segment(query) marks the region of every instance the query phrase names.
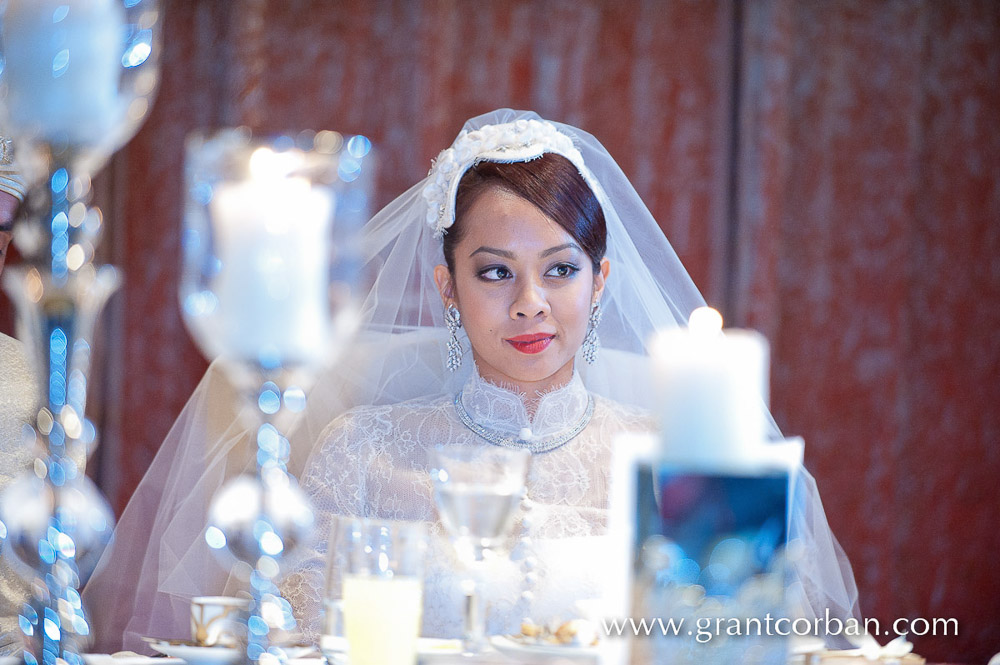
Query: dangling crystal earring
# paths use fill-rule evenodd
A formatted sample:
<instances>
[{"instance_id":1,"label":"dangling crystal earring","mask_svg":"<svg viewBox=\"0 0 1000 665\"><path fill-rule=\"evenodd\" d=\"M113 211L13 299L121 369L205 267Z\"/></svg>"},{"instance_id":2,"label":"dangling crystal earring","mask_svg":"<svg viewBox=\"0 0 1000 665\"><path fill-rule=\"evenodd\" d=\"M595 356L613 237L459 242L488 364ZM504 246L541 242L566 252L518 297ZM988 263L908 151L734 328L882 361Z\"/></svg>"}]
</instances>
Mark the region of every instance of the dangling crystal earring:
<instances>
[{"instance_id":1,"label":"dangling crystal earring","mask_svg":"<svg viewBox=\"0 0 1000 665\"><path fill-rule=\"evenodd\" d=\"M448 357L447 360L447 367L449 371L454 372L458 370L461 366L463 353L458 339L457 332L461 325L461 318L459 310L451 303L446 307L445 314L445 322L450 334L447 344Z\"/></svg>"},{"instance_id":2,"label":"dangling crystal earring","mask_svg":"<svg viewBox=\"0 0 1000 665\"><path fill-rule=\"evenodd\" d=\"M589 364L593 364L596 360L600 342L596 328L599 324L602 316L600 301L598 300L593 303L586 335L582 345L582 354L585 361Z\"/></svg>"}]
</instances>

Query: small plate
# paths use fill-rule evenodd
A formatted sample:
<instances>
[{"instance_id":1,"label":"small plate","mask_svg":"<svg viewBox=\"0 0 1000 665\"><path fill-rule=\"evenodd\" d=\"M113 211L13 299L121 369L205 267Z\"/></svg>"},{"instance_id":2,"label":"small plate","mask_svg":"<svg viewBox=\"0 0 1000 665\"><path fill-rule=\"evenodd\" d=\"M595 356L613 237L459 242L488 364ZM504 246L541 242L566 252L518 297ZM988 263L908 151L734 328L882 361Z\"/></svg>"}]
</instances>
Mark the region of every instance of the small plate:
<instances>
[{"instance_id":1,"label":"small plate","mask_svg":"<svg viewBox=\"0 0 1000 665\"><path fill-rule=\"evenodd\" d=\"M554 658L558 658L580 663L597 663L599 658L599 648L595 646L586 647L552 644L528 644L506 636L495 636L490 638L490 644L503 655L523 663L551 663Z\"/></svg>"},{"instance_id":2,"label":"small plate","mask_svg":"<svg viewBox=\"0 0 1000 665\"><path fill-rule=\"evenodd\" d=\"M149 643L151 648L169 657L179 658L191 665L231 665L241 660L241 650L231 647L216 646L212 647L195 646L197 645L150 639ZM284 647L289 659L299 659L316 653L315 649L310 646Z\"/></svg>"},{"instance_id":3,"label":"small plate","mask_svg":"<svg viewBox=\"0 0 1000 665\"><path fill-rule=\"evenodd\" d=\"M445 656L458 655L462 653L462 641L458 639L447 639L420 637L417 642L417 651L420 662L432 662L435 656Z\"/></svg>"},{"instance_id":4,"label":"small plate","mask_svg":"<svg viewBox=\"0 0 1000 665\"><path fill-rule=\"evenodd\" d=\"M436 658L462 654L462 641L457 639L444 639L420 637L417 642L418 663L432 663ZM321 638L322 651L327 658L328 662L343 663L347 662L348 643L346 637L337 637L327 636Z\"/></svg>"},{"instance_id":5,"label":"small plate","mask_svg":"<svg viewBox=\"0 0 1000 665\"><path fill-rule=\"evenodd\" d=\"M169 658L146 656L133 653L124 653L120 652L116 654L81 654L86 665L183 665L183 661L177 658Z\"/></svg>"},{"instance_id":6,"label":"small plate","mask_svg":"<svg viewBox=\"0 0 1000 665\"><path fill-rule=\"evenodd\" d=\"M149 642L152 649L169 657L181 658L190 665L231 665L239 661L241 654L238 649L229 647L203 647L185 644L171 643L167 641Z\"/></svg>"}]
</instances>

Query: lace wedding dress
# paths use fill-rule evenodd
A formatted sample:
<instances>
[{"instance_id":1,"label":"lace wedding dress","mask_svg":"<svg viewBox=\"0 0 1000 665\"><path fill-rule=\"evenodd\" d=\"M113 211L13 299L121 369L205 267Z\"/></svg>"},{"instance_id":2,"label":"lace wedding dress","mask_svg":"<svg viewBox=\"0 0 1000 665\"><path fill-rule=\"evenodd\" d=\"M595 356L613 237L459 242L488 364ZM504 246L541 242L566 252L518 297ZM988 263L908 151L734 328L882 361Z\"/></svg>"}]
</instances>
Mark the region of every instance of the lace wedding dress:
<instances>
[{"instance_id":1,"label":"lace wedding dress","mask_svg":"<svg viewBox=\"0 0 1000 665\"><path fill-rule=\"evenodd\" d=\"M479 576L487 584L483 594L491 606L486 616L490 634L517 632L524 616L540 623L576 617L575 601L599 598L608 555L605 539L613 443L621 432L648 432L654 424L641 410L595 396L593 416L581 432L559 448L532 456L525 499L530 507L530 527L526 528L522 507L509 544L512 558L496 557ZM301 480L317 511L318 534L329 534L336 515L345 515L428 522L431 539L425 572L423 635L441 637L462 636L462 568L435 512L430 473L432 452L436 444L491 445L462 424L452 396L353 409L329 424ZM585 415L590 397L578 373L568 384L537 397L533 418L520 395L486 381L474 371L461 392L461 403L474 422L503 436L516 436L527 427L536 438L549 438L574 429ZM313 639L319 629L327 562L330 554L325 537L312 556L284 581L283 592L295 610L303 630ZM536 560L537 582L527 584L519 563L530 556ZM339 583L339 571L334 570L330 585Z\"/></svg>"}]
</instances>

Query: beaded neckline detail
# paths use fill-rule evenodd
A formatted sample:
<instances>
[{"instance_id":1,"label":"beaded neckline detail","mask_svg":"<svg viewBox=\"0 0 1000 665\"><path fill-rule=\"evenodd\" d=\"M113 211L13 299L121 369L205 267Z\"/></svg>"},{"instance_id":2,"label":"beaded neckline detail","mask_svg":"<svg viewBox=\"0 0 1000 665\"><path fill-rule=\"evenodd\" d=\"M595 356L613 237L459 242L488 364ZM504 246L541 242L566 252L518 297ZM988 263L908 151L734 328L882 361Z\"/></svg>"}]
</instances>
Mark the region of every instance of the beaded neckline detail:
<instances>
[{"instance_id":1,"label":"beaded neckline detail","mask_svg":"<svg viewBox=\"0 0 1000 665\"><path fill-rule=\"evenodd\" d=\"M525 438L518 436L505 435L486 428L473 420L466 409L462 401L463 391L460 390L453 401L460 420L468 429L488 442L496 446L519 449L526 449L533 453L542 453L554 450L564 445L584 430L589 423L593 415L595 402L593 396L588 394L588 402L583 414L577 423L567 430L550 436Z\"/></svg>"}]
</instances>

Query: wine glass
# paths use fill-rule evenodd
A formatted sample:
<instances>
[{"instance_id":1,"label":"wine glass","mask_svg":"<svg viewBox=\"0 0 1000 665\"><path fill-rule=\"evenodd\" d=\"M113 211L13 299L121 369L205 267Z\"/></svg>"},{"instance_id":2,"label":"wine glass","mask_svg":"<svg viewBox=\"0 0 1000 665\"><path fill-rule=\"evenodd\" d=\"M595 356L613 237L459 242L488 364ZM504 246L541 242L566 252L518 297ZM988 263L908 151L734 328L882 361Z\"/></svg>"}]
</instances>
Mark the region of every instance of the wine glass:
<instances>
[{"instance_id":1,"label":"wine glass","mask_svg":"<svg viewBox=\"0 0 1000 665\"><path fill-rule=\"evenodd\" d=\"M530 455L528 450L489 446L450 445L437 447L434 452L434 465L431 472L434 488L434 498L439 516L460 558L470 567L494 555L510 533L517 510L524 495ZM463 649L468 654L480 653L484 650L486 621L479 590L471 574L462 584L465 595L465 621Z\"/></svg>"},{"instance_id":2,"label":"wine glass","mask_svg":"<svg viewBox=\"0 0 1000 665\"><path fill-rule=\"evenodd\" d=\"M230 564L233 556L251 566L251 605L246 659L252 662L284 661L287 656L279 645L296 628L289 604L280 594L276 584L283 563L311 538L314 520L309 501L287 469L291 445L286 437L294 417L304 409L306 392L322 366L332 361L349 341L358 320L352 294L359 275L358 233L366 217L374 179L370 140L362 136L349 137L330 131L257 138L245 127L192 136L187 143L187 201L185 211L179 296L184 323L204 354L218 363L255 410L256 472L231 479L213 496L204 540Z\"/></svg>"}]
</instances>

